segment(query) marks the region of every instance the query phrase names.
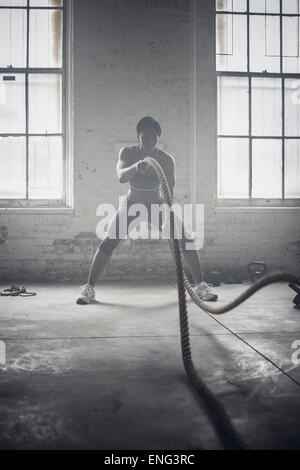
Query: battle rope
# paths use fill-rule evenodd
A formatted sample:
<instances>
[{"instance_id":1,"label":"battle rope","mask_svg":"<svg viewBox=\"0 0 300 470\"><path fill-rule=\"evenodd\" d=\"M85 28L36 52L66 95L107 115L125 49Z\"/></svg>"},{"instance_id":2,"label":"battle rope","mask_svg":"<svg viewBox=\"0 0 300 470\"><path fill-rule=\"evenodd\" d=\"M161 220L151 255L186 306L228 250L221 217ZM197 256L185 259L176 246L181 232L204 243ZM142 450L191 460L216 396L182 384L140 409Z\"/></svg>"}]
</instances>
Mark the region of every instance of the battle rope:
<instances>
[{"instance_id":1,"label":"battle rope","mask_svg":"<svg viewBox=\"0 0 300 470\"><path fill-rule=\"evenodd\" d=\"M177 279L180 325L181 345L181 349L184 367L188 377L198 393L207 406L216 425L227 447L241 449L250 449L235 429L225 409L221 403L198 375L193 362L190 345L189 327L185 291L186 289L192 299L202 310L215 314L221 314L233 309L239 305L261 288L272 283L282 281L290 282L300 285L300 277L291 273L279 272L267 275L258 280L232 301L220 307L213 307L208 305L200 299L192 287L185 275L183 269L181 249L178 239L174 238L174 212L170 210L170 235L169 244L170 250L175 260ZM154 169L160 180L162 190L164 199L167 204L171 208L173 204L172 197L166 177L163 170L157 161L150 157L145 157L144 161L148 162Z\"/></svg>"},{"instance_id":2,"label":"battle rope","mask_svg":"<svg viewBox=\"0 0 300 470\"><path fill-rule=\"evenodd\" d=\"M22 297L35 296L36 294L37 293L27 292L25 287L23 286L22 288L13 285L10 288L4 289L5 290L0 292L0 296L20 296Z\"/></svg>"}]
</instances>

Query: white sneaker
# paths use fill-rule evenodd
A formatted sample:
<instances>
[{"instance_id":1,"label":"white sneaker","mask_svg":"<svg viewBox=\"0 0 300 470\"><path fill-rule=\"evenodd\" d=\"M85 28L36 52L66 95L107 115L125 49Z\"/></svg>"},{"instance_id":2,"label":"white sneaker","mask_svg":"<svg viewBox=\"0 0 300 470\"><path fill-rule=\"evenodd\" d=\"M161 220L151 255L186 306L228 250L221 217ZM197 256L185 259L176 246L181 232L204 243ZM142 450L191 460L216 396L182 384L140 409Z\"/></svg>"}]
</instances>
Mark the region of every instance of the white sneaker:
<instances>
[{"instance_id":1,"label":"white sneaker","mask_svg":"<svg viewBox=\"0 0 300 470\"><path fill-rule=\"evenodd\" d=\"M79 296L76 301L77 304L87 304L93 302L95 299L95 292L94 287L89 284L85 284L79 287L82 289L82 290Z\"/></svg>"},{"instance_id":2,"label":"white sneaker","mask_svg":"<svg viewBox=\"0 0 300 470\"><path fill-rule=\"evenodd\" d=\"M208 284L204 281L203 281L196 285L194 289L196 293L202 300L207 301L216 301L218 298L218 296L212 292Z\"/></svg>"}]
</instances>

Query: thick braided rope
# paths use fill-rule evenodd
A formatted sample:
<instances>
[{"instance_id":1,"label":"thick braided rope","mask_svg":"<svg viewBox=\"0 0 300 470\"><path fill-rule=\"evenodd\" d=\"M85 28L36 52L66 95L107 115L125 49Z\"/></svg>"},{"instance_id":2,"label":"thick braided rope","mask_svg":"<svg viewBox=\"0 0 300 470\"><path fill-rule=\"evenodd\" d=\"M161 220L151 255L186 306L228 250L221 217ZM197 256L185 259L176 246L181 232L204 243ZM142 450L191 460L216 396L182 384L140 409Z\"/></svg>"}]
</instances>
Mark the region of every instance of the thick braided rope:
<instances>
[{"instance_id":1,"label":"thick braided rope","mask_svg":"<svg viewBox=\"0 0 300 470\"><path fill-rule=\"evenodd\" d=\"M230 448L247 449L249 448L235 429L224 407L202 380L195 369L192 358L190 342L188 316L186 303L185 288L194 302L203 310L215 314L224 313L234 308L244 301L262 287L274 282L281 281L293 282L300 285L300 277L289 273L276 273L265 276L253 284L234 300L223 306L215 308L209 306L198 297L186 277L183 270L181 249L180 244L174 237L174 213L170 210L170 235L169 246L172 254L175 260L177 279L180 321L181 347L183 361L186 372L191 382L208 407L213 419L225 442ZM162 188L164 199L170 208L173 204L170 190L163 170L156 160L150 157L144 158L155 170L160 180Z\"/></svg>"},{"instance_id":2,"label":"thick braided rope","mask_svg":"<svg viewBox=\"0 0 300 470\"><path fill-rule=\"evenodd\" d=\"M204 311L214 314L221 314L233 309L239 305L261 288L266 286L275 282L282 282L282 281L295 283L300 286L300 276L292 273L280 272L274 272L276 273L269 274L262 277L250 286L236 298L224 305L219 307L213 307L207 304L199 298L199 297L195 292L184 273L183 274L185 288L194 302ZM160 180L164 198L171 209L173 203L171 193L163 170L157 161L150 157L146 157L145 159L155 170ZM173 244L172 240L170 240L170 247L173 255L174 253L172 248Z\"/></svg>"}]
</instances>

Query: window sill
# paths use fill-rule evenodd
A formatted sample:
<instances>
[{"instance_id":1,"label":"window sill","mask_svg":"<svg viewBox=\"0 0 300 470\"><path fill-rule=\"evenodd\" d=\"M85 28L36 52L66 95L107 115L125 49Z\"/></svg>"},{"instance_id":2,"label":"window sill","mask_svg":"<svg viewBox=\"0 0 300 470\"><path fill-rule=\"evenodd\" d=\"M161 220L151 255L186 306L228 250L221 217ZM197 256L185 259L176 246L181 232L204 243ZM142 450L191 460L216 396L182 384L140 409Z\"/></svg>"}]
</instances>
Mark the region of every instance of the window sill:
<instances>
[{"instance_id":1,"label":"window sill","mask_svg":"<svg viewBox=\"0 0 300 470\"><path fill-rule=\"evenodd\" d=\"M300 211L300 206L243 206L215 206L214 209L215 212L224 212L229 211L236 212L240 211L241 212L268 211L277 211L281 210L286 211Z\"/></svg>"},{"instance_id":2,"label":"window sill","mask_svg":"<svg viewBox=\"0 0 300 470\"><path fill-rule=\"evenodd\" d=\"M300 198L281 199L266 199L260 198L250 199L246 199L219 198L221 199L216 198L214 202L214 207L216 211L247 211L252 212L256 210L259 211L269 211L290 210L288 211L294 210L299 211L300 207Z\"/></svg>"},{"instance_id":3,"label":"window sill","mask_svg":"<svg viewBox=\"0 0 300 470\"><path fill-rule=\"evenodd\" d=\"M68 207L6 207L0 207L0 213L3 214L7 213L8 214L56 214L73 215L74 213L74 208Z\"/></svg>"}]
</instances>

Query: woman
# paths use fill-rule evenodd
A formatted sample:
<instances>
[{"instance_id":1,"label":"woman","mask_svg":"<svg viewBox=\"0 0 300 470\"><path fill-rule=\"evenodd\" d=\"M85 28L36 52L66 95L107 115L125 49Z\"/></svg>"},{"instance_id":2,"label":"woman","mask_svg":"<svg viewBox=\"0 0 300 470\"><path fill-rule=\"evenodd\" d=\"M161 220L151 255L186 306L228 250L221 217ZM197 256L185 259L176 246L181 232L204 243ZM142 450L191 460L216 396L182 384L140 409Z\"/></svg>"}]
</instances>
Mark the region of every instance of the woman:
<instances>
[{"instance_id":1,"label":"woman","mask_svg":"<svg viewBox=\"0 0 300 470\"><path fill-rule=\"evenodd\" d=\"M138 144L130 147L123 147L120 152L116 169L118 177L120 183L129 183L129 190L109 225L106 236L101 242L94 256L90 270L87 283L81 286L82 290L77 300L77 304L87 304L95 300L95 292L94 288L98 277L108 262L113 251L123 238L119 232L119 220L125 215L127 223L127 235L129 224L132 229L132 224L138 215L128 215L128 208L135 203L143 204L149 209L147 213L151 215L151 204L162 204L163 200L160 187L160 181L154 169L146 162L142 161L146 156L150 156L156 160L164 170L172 195L175 184L175 162L172 156L156 147L161 133L160 123L148 116L141 119L137 125ZM176 216L182 226L183 237L180 241L182 248L184 262L195 282L195 290L202 300L217 300L217 295L212 292L208 285L204 280L200 260L196 247L192 250L185 250L187 240L192 241L186 237L183 222ZM162 231L164 220L162 213L160 215L157 228Z\"/></svg>"}]
</instances>

